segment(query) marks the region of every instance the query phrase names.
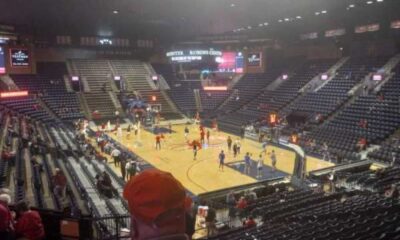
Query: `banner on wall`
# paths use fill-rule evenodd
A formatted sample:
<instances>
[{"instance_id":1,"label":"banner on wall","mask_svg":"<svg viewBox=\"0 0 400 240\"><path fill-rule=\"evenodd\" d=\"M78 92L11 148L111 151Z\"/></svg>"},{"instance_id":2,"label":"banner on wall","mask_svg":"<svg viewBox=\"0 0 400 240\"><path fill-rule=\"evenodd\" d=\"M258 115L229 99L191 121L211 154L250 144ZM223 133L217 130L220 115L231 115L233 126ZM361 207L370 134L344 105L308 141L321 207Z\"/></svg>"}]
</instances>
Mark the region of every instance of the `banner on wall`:
<instances>
[{"instance_id":1,"label":"banner on wall","mask_svg":"<svg viewBox=\"0 0 400 240\"><path fill-rule=\"evenodd\" d=\"M4 74L6 73L5 64L4 50L2 46L0 46L0 74Z\"/></svg>"},{"instance_id":2,"label":"banner on wall","mask_svg":"<svg viewBox=\"0 0 400 240\"><path fill-rule=\"evenodd\" d=\"M248 55L247 62L247 66L250 67L260 67L262 64L262 54L261 52L258 52L254 53L249 53Z\"/></svg>"},{"instance_id":3,"label":"banner on wall","mask_svg":"<svg viewBox=\"0 0 400 240\"><path fill-rule=\"evenodd\" d=\"M30 65L30 59L29 50L25 48L10 48L10 61L11 67L29 67Z\"/></svg>"}]
</instances>

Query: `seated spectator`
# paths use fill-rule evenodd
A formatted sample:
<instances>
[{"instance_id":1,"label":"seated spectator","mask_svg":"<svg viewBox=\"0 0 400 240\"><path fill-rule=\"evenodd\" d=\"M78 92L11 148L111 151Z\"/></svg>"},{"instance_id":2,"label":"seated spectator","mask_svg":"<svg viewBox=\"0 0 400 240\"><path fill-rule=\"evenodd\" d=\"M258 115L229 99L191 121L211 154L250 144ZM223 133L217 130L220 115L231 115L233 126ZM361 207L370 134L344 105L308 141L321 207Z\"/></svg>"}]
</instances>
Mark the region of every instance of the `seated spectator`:
<instances>
[{"instance_id":1,"label":"seated spectator","mask_svg":"<svg viewBox=\"0 0 400 240\"><path fill-rule=\"evenodd\" d=\"M188 239L186 234L185 209L185 199L186 195L184 187L169 173L154 169L144 171L132 178L126 185L124 189L123 196L128 202L131 218L132 225L131 236L133 240L156 239L166 239L173 240Z\"/></svg>"},{"instance_id":2,"label":"seated spectator","mask_svg":"<svg viewBox=\"0 0 400 240\"><path fill-rule=\"evenodd\" d=\"M360 138L357 144L357 147L359 152L365 149L367 144L367 140L363 137L361 138Z\"/></svg>"},{"instance_id":3,"label":"seated spectator","mask_svg":"<svg viewBox=\"0 0 400 240\"><path fill-rule=\"evenodd\" d=\"M37 211L30 210L27 203L25 201L17 202L16 209L17 216L15 230L17 238L23 238L31 240L41 240L45 238L44 226L43 226L41 217Z\"/></svg>"},{"instance_id":4,"label":"seated spectator","mask_svg":"<svg viewBox=\"0 0 400 240\"><path fill-rule=\"evenodd\" d=\"M56 168L55 171L55 175L53 176L54 192L55 195L61 198L64 198L65 194L66 187L67 181L66 177L60 169Z\"/></svg>"},{"instance_id":5,"label":"seated spectator","mask_svg":"<svg viewBox=\"0 0 400 240\"><path fill-rule=\"evenodd\" d=\"M9 194L3 189L3 193L0 193L0 239L3 240L11 240L14 232L13 219L11 212L8 207L11 201L11 198Z\"/></svg>"},{"instance_id":6,"label":"seated spectator","mask_svg":"<svg viewBox=\"0 0 400 240\"><path fill-rule=\"evenodd\" d=\"M393 183L389 189L385 191L385 196L389 198L396 199L400 198L399 197L399 190L398 190L396 185L394 184Z\"/></svg>"},{"instance_id":7,"label":"seated spectator","mask_svg":"<svg viewBox=\"0 0 400 240\"><path fill-rule=\"evenodd\" d=\"M100 175L96 175L96 186L100 194L104 195L109 198L112 198L113 196L113 190L111 182L111 180L108 175L103 173L103 174Z\"/></svg>"},{"instance_id":8,"label":"seated spectator","mask_svg":"<svg viewBox=\"0 0 400 240\"><path fill-rule=\"evenodd\" d=\"M257 224L252 216L250 216L244 221L243 225L246 229L247 228L255 227Z\"/></svg>"}]
</instances>

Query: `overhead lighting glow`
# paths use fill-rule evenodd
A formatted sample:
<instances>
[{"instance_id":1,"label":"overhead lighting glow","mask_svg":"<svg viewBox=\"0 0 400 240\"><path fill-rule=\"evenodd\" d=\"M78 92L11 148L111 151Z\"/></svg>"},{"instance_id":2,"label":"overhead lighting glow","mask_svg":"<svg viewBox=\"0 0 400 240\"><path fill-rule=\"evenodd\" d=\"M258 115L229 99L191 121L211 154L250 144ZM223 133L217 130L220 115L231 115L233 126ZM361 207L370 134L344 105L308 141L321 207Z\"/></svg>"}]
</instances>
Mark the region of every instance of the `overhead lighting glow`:
<instances>
[{"instance_id":1,"label":"overhead lighting glow","mask_svg":"<svg viewBox=\"0 0 400 240\"><path fill-rule=\"evenodd\" d=\"M248 29L252 29L252 27L250 26L247 27Z\"/></svg>"},{"instance_id":2,"label":"overhead lighting glow","mask_svg":"<svg viewBox=\"0 0 400 240\"><path fill-rule=\"evenodd\" d=\"M383 0L376 0L376 2L383 2Z\"/></svg>"},{"instance_id":3,"label":"overhead lighting glow","mask_svg":"<svg viewBox=\"0 0 400 240\"><path fill-rule=\"evenodd\" d=\"M0 98L4 98L17 97L28 96L28 91L16 91L12 92L4 92L0 93Z\"/></svg>"},{"instance_id":4,"label":"overhead lighting glow","mask_svg":"<svg viewBox=\"0 0 400 240\"><path fill-rule=\"evenodd\" d=\"M296 16L297 19L302 19L302 17L300 16Z\"/></svg>"},{"instance_id":5,"label":"overhead lighting glow","mask_svg":"<svg viewBox=\"0 0 400 240\"><path fill-rule=\"evenodd\" d=\"M114 14L118 14L120 12L118 10L114 10L113 12Z\"/></svg>"},{"instance_id":6,"label":"overhead lighting glow","mask_svg":"<svg viewBox=\"0 0 400 240\"><path fill-rule=\"evenodd\" d=\"M236 6L233 2L230 6L231 7L235 7Z\"/></svg>"},{"instance_id":7,"label":"overhead lighting glow","mask_svg":"<svg viewBox=\"0 0 400 240\"><path fill-rule=\"evenodd\" d=\"M323 14L326 14L327 12L328 11L324 10L320 12Z\"/></svg>"},{"instance_id":8,"label":"overhead lighting glow","mask_svg":"<svg viewBox=\"0 0 400 240\"><path fill-rule=\"evenodd\" d=\"M207 91L224 91L228 90L227 86L204 86L203 89Z\"/></svg>"},{"instance_id":9,"label":"overhead lighting glow","mask_svg":"<svg viewBox=\"0 0 400 240\"><path fill-rule=\"evenodd\" d=\"M266 26L270 23L266 22L265 21L264 26Z\"/></svg>"},{"instance_id":10,"label":"overhead lighting glow","mask_svg":"<svg viewBox=\"0 0 400 240\"><path fill-rule=\"evenodd\" d=\"M320 15L320 12L315 12L315 15Z\"/></svg>"},{"instance_id":11,"label":"overhead lighting glow","mask_svg":"<svg viewBox=\"0 0 400 240\"><path fill-rule=\"evenodd\" d=\"M354 8L355 6L355 4L351 4L350 3L349 8Z\"/></svg>"},{"instance_id":12,"label":"overhead lighting glow","mask_svg":"<svg viewBox=\"0 0 400 240\"><path fill-rule=\"evenodd\" d=\"M283 19L286 21L287 21L291 20L288 18Z\"/></svg>"},{"instance_id":13,"label":"overhead lighting glow","mask_svg":"<svg viewBox=\"0 0 400 240\"><path fill-rule=\"evenodd\" d=\"M369 4L373 4L373 1L368 1L365 3Z\"/></svg>"},{"instance_id":14,"label":"overhead lighting glow","mask_svg":"<svg viewBox=\"0 0 400 240\"><path fill-rule=\"evenodd\" d=\"M261 23L257 26L262 27L264 25Z\"/></svg>"},{"instance_id":15,"label":"overhead lighting glow","mask_svg":"<svg viewBox=\"0 0 400 240\"><path fill-rule=\"evenodd\" d=\"M278 22L283 22L283 20L281 19L279 19Z\"/></svg>"}]
</instances>

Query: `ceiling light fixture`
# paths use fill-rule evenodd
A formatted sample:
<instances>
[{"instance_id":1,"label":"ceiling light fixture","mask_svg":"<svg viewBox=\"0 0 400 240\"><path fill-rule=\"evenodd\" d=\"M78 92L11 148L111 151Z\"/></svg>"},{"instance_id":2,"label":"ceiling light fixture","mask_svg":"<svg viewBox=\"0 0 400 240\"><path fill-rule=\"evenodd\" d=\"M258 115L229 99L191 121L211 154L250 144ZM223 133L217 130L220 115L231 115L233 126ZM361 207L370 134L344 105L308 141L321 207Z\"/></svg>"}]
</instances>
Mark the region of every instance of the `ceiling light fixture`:
<instances>
[{"instance_id":1,"label":"ceiling light fixture","mask_svg":"<svg viewBox=\"0 0 400 240\"><path fill-rule=\"evenodd\" d=\"M328 11L324 10L320 12L323 14L326 14L327 12Z\"/></svg>"},{"instance_id":2,"label":"ceiling light fixture","mask_svg":"<svg viewBox=\"0 0 400 240\"><path fill-rule=\"evenodd\" d=\"M264 26L268 26L269 24L270 23L266 22L265 21Z\"/></svg>"},{"instance_id":3,"label":"ceiling light fixture","mask_svg":"<svg viewBox=\"0 0 400 240\"><path fill-rule=\"evenodd\" d=\"M347 7L352 8L356 7L355 6L355 4L351 4Z\"/></svg>"},{"instance_id":4,"label":"ceiling light fixture","mask_svg":"<svg viewBox=\"0 0 400 240\"><path fill-rule=\"evenodd\" d=\"M113 10L113 14L118 14L120 12L117 10Z\"/></svg>"},{"instance_id":5,"label":"ceiling light fixture","mask_svg":"<svg viewBox=\"0 0 400 240\"><path fill-rule=\"evenodd\" d=\"M368 1L366 2L368 5L373 4L373 1Z\"/></svg>"},{"instance_id":6,"label":"ceiling light fixture","mask_svg":"<svg viewBox=\"0 0 400 240\"><path fill-rule=\"evenodd\" d=\"M315 15L320 15L320 12L315 12Z\"/></svg>"},{"instance_id":7,"label":"ceiling light fixture","mask_svg":"<svg viewBox=\"0 0 400 240\"><path fill-rule=\"evenodd\" d=\"M385 0L376 0L376 2L383 2Z\"/></svg>"},{"instance_id":8,"label":"ceiling light fixture","mask_svg":"<svg viewBox=\"0 0 400 240\"><path fill-rule=\"evenodd\" d=\"M302 17L300 16L296 16L297 19L302 19Z\"/></svg>"}]
</instances>

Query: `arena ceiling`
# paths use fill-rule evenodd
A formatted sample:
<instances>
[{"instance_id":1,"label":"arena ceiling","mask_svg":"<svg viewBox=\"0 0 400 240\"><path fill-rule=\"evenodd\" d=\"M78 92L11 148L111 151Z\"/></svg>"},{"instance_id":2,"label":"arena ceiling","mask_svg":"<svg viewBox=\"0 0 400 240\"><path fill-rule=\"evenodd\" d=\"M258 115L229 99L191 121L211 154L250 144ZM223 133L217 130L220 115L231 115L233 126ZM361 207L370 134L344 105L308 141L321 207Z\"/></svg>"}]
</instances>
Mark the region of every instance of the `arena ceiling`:
<instances>
[{"instance_id":1,"label":"arena ceiling","mask_svg":"<svg viewBox=\"0 0 400 240\"><path fill-rule=\"evenodd\" d=\"M369 23L384 18L399 18L400 0L0 0L0 23L14 24L31 33L40 35L53 34L63 34L91 36L114 36L123 37L150 36L159 38L180 37L209 34L217 34L238 31L253 31L258 26L264 31L283 32L294 29L299 32L311 30L315 28L340 26L351 22Z\"/></svg>"}]
</instances>

